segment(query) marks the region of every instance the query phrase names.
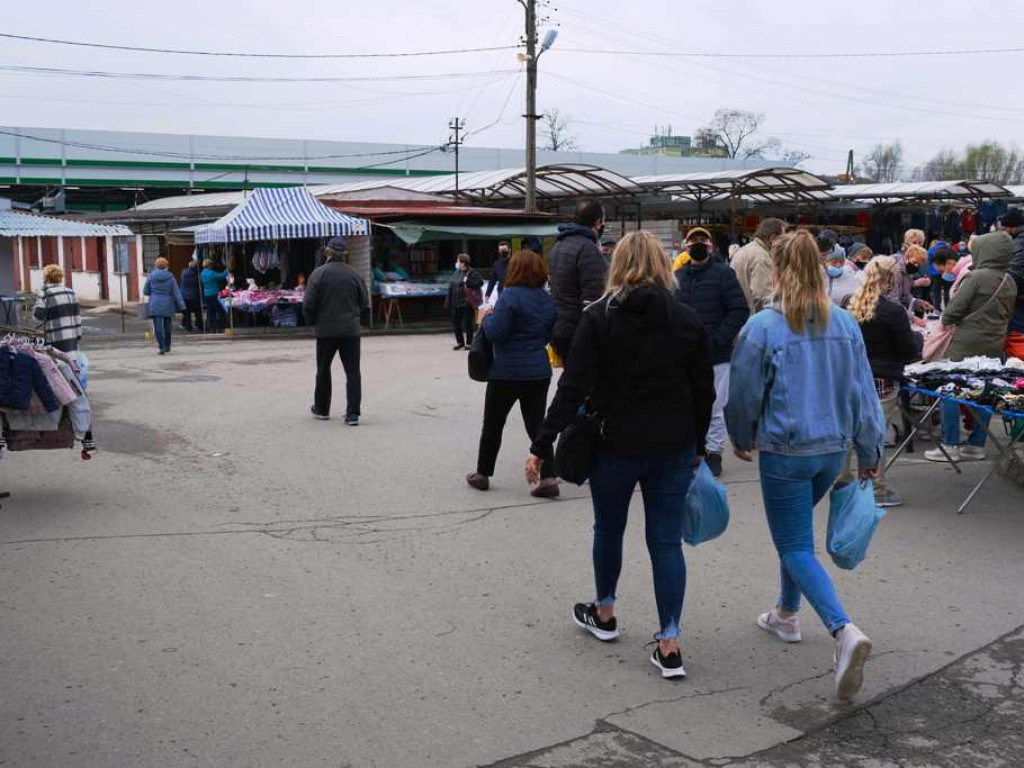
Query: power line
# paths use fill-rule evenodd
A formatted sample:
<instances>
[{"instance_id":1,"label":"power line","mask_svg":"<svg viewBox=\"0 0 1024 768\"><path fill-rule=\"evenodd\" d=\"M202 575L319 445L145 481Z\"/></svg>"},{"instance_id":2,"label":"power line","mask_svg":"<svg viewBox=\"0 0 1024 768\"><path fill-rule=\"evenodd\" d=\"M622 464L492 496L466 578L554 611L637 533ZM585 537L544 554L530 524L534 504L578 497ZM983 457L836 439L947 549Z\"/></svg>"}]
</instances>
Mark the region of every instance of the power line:
<instances>
[{"instance_id":1,"label":"power line","mask_svg":"<svg viewBox=\"0 0 1024 768\"><path fill-rule=\"evenodd\" d=\"M340 77L336 76L297 77L285 76L223 76L100 71L96 70L82 70L14 65L0 65L0 70L14 73L85 77L105 79L172 81L293 83L298 82L368 82L413 81L449 79L468 79L492 75L514 74L516 69L486 71L482 72L455 72L451 73Z\"/></svg>"},{"instance_id":2,"label":"power line","mask_svg":"<svg viewBox=\"0 0 1024 768\"><path fill-rule=\"evenodd\" d=\"M91 143L56 139L0 129L0 134L39 142L89 150L188 160L233 161L241 162L250 161L284 161L296 162L301 161L377 157L400 155L410 155L410 157L398 158L397 162L437 151L442 151L443 147L409 149L359 153L306 156L263 156L219 155L138 149Z\"/></svg>"},{"instance_id":3,"label":"power line","mask_svg":"<svg viewBox=\"0 0 1024 768\"><path fill-rule=\"evenodd\" d=\"M307 60L326 59L353 59L398 58L448 55L497 51L518 50L521 46L517 45L425 51L381 53L305 54L263 53L214 51L129 46L21 35L0 32L0 38L29 42L52 44L110 50L196 56L271 59L303 59Z\"/></svg>"},{"instance_id":4,"label":"power line","mask_svg":"<svg viewBox=\"0 0 1024 768\"><path fill-rule=\"evenodd\" d=\"M952 50L906 51L860 53L746 53L700 52L663 52L644 50L621 50L570 48L560 47L559 52L608 55L624 55L652 57L701 58L737 59L859 59L933 57L1019 53L1024 53L1024 47Z\"/></svg>"}]
</instances>

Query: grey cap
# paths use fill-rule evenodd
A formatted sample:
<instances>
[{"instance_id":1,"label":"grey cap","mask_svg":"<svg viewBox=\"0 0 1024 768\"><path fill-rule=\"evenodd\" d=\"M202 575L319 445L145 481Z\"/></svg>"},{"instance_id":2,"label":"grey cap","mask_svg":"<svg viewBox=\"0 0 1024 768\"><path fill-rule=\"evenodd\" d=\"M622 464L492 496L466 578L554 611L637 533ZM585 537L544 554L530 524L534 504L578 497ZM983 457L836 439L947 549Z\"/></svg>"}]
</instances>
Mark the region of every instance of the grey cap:
<instances>
[{"instance_id":1,"label":"grey cap","mask_svg":"<svg viewBox=\"0 0 1024 768\"><path fill-rule=\"evenodd\" d=\"M326 248L336 253L347 253L347 244L345 238L341 236L336 236L331 238L327 244Z\"/></svg>"}]
</instances>

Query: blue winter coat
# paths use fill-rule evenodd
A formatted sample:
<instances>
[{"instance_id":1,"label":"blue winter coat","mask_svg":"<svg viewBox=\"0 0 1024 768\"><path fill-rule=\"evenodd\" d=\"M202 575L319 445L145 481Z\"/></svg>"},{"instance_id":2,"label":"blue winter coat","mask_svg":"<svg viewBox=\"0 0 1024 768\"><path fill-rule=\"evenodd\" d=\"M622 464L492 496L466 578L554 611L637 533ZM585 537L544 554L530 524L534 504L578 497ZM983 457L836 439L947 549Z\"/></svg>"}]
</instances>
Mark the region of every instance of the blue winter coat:
<instances>
[{"instance_id":1,"label":"blue winter coat","mask_svg":"<svg viewBox=\"0 0 1024 768\"><path fill-rule=\"evenodd\" d=\"M48 412L60 410L60 405L39 364L30 354L18 352L10 347L0 347L0 406L26 411L30 406L32 394L37 394Z\"/></svg>"},{"instance_id":2,"label":"blue winter coat","mask_svg":"<svg viewBox=\"0 0 1024 768\"><path fill-rule=\"evenodd\" d=\"M500 295L493 313L483 320L484 335L494 344L494 361L489 376L489 380L537 380L550 379L551 371L546 348L556 321L555 302L545 289L514 286L505 289Z\"/></svg>"},{"instance_id":3,"label":"blue winter coat","mask_svg":"<svg viewBox=\"0 0 1024 768\"><path fill-rule=\"evenodd\" d=\"M155 269L151 274L145 284L143 294L149 297L149 313L151 317L172 317L176 312L185 310L185 304L177 283L173 275L169 270Z\"/></svg>"},{"instance_id":4,"label":"blue winter coat","mask_svg":"<svg viewBox=\"0 0 1024 768\"><path fill-rule=\"evenodd\" d=\"M200 277L200 270L196 267L190 267L181 271L180 283L180 287L183 298L188 302L198 302L201 300Z\"/></svg>"}]
</instances>

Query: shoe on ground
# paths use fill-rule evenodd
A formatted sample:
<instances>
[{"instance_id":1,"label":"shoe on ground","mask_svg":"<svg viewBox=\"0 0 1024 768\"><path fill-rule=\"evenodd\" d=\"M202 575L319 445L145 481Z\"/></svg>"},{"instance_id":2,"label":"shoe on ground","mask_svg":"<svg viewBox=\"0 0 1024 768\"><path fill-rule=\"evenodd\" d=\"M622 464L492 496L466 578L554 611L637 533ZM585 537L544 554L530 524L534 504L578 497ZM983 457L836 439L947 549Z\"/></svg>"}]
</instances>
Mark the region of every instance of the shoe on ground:
<instances>
[{"instance_id":1,"label":"shoe on ground","mask_svg":"<svg viewBox=\"0 0 1024 768\"><path fill-rule=\"evenodd\" d=\"M344 423L348 426L358 426L360 418L358 415L346 415Z\"/></svg>"},{"instance_id":2,"label":"shoe on ground","mask_svg":"<svg viewBox=\"0 0 1024 768\"><path fill-rule=\"evenodd\" d=\"M158 353L161 356L163 356L167 353L163 350L159 350Z\"/></svg>"},{"instance_id":3,"label":"shoe on ground","mask_svg":"<svg viewBox=\"0 0 1024 768\"><path fill-rule=\"evenodd\" d=\"M717 478L721 476L722 472L722 456L720 453L710 452L706 455L705 460L713 476Z\"/></svg>"},{"instance_id":4,"label":"shoe on ground","mask_svg":"<svg viewBox=\"0 0 1024 768\"><path fill-rule=\"evenodd\" d=\"M541 480L539 485L532 489L530 495L535 498L550 499L558 498L560 495L560 489L557 479L552 478Z\"/></svg>"},{"instance_id":5,"label":"shoe on ground","mask_svg":"<svg viewBox=\"0 0 1024 768\"><path fill-rule=\"evenodd\" d=\"M963 460L960 450L958 446L943 445L945 453L939 447L924 452L923 456L928 461L941 463L946 462L950 459L958 463ZM949 458L947 460L947 453Z\"/></svg>"},{"instance_id":6,"label":"shoe on ground","mask_svg":"<svg viewBox=\"0 0 1024 768\"><path fill-rule=\"evenodd\" d=\"M875 497L875 502L878 507L885 508L897 507L903 505L903 500L894 492L890 490L886 490L883 494Z\"/></svg>"},{"instance_id":7,"label":"shoe on ground","mask_svg":"<svg viewBox=\"0 0 1024 768\"><path fill-rule=\"evenodd\" d=\"M619 631L617 627L617 620L614 616L606 622L601 620L598 615L596 606L592 603L578 603L573 606L573 620L576 625L592 634L598 639L605 642L611 641L619 637Z\"/></svg>"},{"instance_id":8,"label":"shoe on ground","mask_svg":"<svg viewBox=\"0 0 1024 768\"><path fill-rule=\"evenodd\" d=\"M769 612L757 616L757 625L767 632L774 634L785 643L798 643L802 639L798 614L784 619L779 612L777 607L773 607Z\"/></svg>"},{"instance_id":9,"label":"shoe on ground","mask_svg":"<svg viewBox=\"0 0 1024 768\"><path fill-rule=\"evenodd\" d=\"M466 348L464 344L457 344L453 346L453 351L458 351L462 350Z\"/></svg>"},{"instance_id":10,"label":"shoe on ground","mask_svg":"<svg viewBox=\"0 0 1024 768\"><path fill-rule=\"evenodd\" d=\"M872 649L872 644L869 638L852 623L848 623L837 633L835 658L836 666L836 695L840 701L850 701L859 691L863 682L863 671Z\"/></svg>"},{"instance_id":11,"label":"shoe on ground","mask_svg":"<svg viewBox=\"0 0 1024 768\"><path fill-rule=\"evenodd\" d=\"M686 678L686 672L682 663L681 652L677 651L666 656L662 655L659 645L656 645L651 657L651 663L661 670L662 677L667 679L674 678Z\"/></svg>"},{"instance_id":12,"label":"shoe on ground","mask_svg":"<svg viewBox=\"0 0 1024 768\"><path fill-rule=\"evenodd\" d=\"M963 461L982 461L986 459L986 449L982 446L965 445L960 448L960 453Z\"/></svg>"},{"instance_id":13,"label":"shoe on ground","mask_svg":"<svg viewBox=\"0 0 1024 768\"><path fill-rule=\"evenodd\" d=\"M477 472L474 472L467 475L466 480L467 484L473 488L480 491L487 491L489 488L489 478Z\"/></svg>"},{"instance_id":14,"label":"shoe on ground","mask_svg":"<svg viewBox=\"0 0 1024 768\"><path fill-rule=\"evenodd\" d=\"M329 415L320 413L316 411L315 406L311 406L310 411L314 418L325 421L330 419Z\"/></svg>"}]
</instances>

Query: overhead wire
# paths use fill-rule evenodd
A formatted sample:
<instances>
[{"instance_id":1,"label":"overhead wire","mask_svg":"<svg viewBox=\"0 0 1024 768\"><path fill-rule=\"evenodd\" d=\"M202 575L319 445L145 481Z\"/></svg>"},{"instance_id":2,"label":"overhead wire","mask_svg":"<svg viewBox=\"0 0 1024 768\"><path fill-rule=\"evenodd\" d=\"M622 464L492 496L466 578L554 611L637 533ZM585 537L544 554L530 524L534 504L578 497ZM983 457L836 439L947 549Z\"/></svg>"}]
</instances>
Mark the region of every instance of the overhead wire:
<instances>
[{"instance_id":1,"label":"overhead wire","mask_svg":"<svg viewBox=\"0 0 1024 768\"><path fill-rule=\"evenodd\" d=\"M135 46L99 43L87 41L60 39L0 32L0 38L29 42L121 51L197 56L266 59L298 59L303 60L400 58L436 56L514 50L521 49L521 45L498 46L420 51L372 53L308 53L268 53L216 51Z\"/></svg>"}]
</instances>

